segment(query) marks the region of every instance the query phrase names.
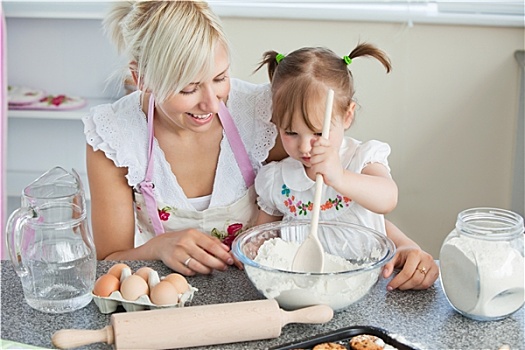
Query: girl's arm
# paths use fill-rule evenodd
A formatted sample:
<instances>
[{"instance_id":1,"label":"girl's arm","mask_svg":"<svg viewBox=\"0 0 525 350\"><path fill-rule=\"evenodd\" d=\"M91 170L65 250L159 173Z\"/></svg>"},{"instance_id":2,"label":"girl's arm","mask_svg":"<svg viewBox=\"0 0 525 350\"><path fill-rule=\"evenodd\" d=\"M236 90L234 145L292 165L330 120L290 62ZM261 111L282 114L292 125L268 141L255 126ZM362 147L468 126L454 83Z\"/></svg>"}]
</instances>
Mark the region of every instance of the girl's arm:
<instances>
[{"instance_id":1,"label":"girl's arm","mask_svg":"<svg viewBox=\"0 0 525 350\"><path fill-rule=\"evenodd\" d=\"M338 192L371 211L380 214L385 214L390 212L397 206L398 192L397 185L391 177L388 168L384 165L380 163L369 163L362 170L360 174L343 168L339 155L339 148L332 146L331 141L324 138L319 138L313 141L310 161L312 165L307 170L307 174L313 180L318 172L322 174L326 185L332 187Z\"/></svg>"},{"instance_id":2,"label":"girl's arm","mask_svg":"<svg viewBox=\"0 0 525 350\"><path fill-rule=\"evenodd\" d=\"M335 190L351 199L365 208L376 213L382 214L386 214L392 211L397 205L398 191L395 181L391 178L387 168L383 164L377 163L373 163L366 166L360 174L347 170L341 168L343 173L333 184L327 183L327 185L331 185Z\"/></svg>"}]
</instances>

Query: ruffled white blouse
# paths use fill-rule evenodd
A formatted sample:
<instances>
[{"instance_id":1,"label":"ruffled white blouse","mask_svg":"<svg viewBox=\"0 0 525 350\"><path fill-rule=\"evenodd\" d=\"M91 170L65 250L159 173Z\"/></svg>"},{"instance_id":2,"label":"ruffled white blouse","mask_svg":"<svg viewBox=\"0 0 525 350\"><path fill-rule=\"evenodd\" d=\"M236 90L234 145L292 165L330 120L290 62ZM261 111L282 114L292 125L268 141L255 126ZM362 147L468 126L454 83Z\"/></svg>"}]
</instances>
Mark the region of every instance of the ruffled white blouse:
<instances>
[{"instance_id":1,"label":"ruffled white blouse","mask_svg":"<svg viewBox=\"0 0 525 350\"><path fill-rule=\"evenodd\" d=\"M128 167L127 179L129 186L134 187L143 180L146 172L148 144L148 131L146 117L141 108L141 92L137 91L120 99L112 104L105 104L92 108L89 114L83 118L85 135L88 143L95 151L100 150L119 167ZM255 172L261 168L275 142L277 130L274 124L270 122L271 114L271 93L269 84L258 85L231 78L231 89L228 101L228 108L244 144ZM223 131L223 136L214 185L208 208L230 205L247 193L247 188L227 138ZM157 202L167 203L181 209L197 211L180 186L156 139L154 139L154 169L152 182L154 183Z\"/></svg>"}]
</instances>

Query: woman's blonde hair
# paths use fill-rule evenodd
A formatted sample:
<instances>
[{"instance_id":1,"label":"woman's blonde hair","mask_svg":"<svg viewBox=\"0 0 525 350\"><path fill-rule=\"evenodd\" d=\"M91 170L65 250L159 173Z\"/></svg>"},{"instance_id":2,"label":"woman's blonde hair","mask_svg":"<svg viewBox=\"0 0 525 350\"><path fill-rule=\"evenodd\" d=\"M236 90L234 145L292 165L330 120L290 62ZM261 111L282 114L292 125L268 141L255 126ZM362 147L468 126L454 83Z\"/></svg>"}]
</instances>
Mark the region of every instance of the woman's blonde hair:
<instances>
[{"instance_id":1,"label":"woman's blonde hair","mask_svg":"<svg viewBox=\"0 0 525 350\"><path fill-rule=\"evenodd\" d=\"M104 20L104 28L118 49L119 53L126 55L128 60L132 62L138 78L138 85L141 90L147 90L155 94L157 101L161 102L180 91L190 83L211 78L214 70L215 48L222 43L229 54L229 45L219 19L204 1L157 1L145 0L143 1L125 1L117 2Z\"/></svg>"},{"instance_id":2,"label":"woman's blonde hair","mask_svg":"<svg viewBox=\"0 0 525 350\"><path fill-rule=\"evenodd\" d=\"M263 58L256 70L260 69L263 65L267 65L269 77L272 84L272 121L280 128L289 130L292 126L292 117L297 111L301 112L304 122L313 132L315 128L308 116L315 111L324 111L324 105L319 107L319 101L324 101L328 88L334 89L334 115L344 116L351 104L355 92L352 74L348 66L352 59L362 56L374 57L385 67L387 74L391 69L391 63L386 53L367 43L362 43L357 45L347 57L340 57L327 48L317 47L307 47L296 50L286 56L281 55L275 51L268 51L264 53Z\"/></svg>"}]
</instances>

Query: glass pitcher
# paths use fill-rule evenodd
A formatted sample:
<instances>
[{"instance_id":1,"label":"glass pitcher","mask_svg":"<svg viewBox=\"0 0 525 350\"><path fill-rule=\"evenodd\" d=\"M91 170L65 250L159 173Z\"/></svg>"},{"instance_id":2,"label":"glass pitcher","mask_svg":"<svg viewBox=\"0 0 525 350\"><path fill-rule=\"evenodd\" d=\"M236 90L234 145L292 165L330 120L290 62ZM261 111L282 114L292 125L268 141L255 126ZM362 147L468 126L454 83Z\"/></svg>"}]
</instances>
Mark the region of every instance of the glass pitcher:
<instances>
[{"instance_id":1,"label":"glass pitcher","mask_svg":"<svg viewBox=\"0 0 525 350\"><path fill-rule=\"evenodd\" d=\"M70 172L58 166L51 169L43 174L23 189L21 200L21 208L27 208L36 207L51 202L57 202L72 203L76 205L83 211L85 211L85 196L83 186L79 176L75 169Z\"/></svg>"},{"instance_id":2,"label":"glass pitcher","mask_svg":"<svg viewBox=\"0 0 525 350\"><path fill-rule=\"evenodd\" d=\"M85 198L81 181L78 175L74 170L70 173L59 167L55 167L38 178L23 190L20 208L14 211L9 218L6 226L7 248L16 272L21 279L25 298L30 306L43 312L58 313L72 311L86 306L91 300L96 271L96 254L92 236L89 228L85 206Z\"/></svg>"}]
</instances>

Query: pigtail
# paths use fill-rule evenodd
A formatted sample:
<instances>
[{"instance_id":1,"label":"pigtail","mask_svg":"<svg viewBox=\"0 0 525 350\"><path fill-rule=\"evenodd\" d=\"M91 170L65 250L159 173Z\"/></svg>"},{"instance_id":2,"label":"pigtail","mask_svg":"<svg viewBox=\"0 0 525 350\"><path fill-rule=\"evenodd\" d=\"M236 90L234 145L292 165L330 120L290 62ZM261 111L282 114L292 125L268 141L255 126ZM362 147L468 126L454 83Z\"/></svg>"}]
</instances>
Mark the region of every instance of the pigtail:
<instances>
[{"instance_id":1,"label":"pigtail","mask_svg":"<svg viewBox=\"0 0 525 350\"><path fill-rule=\"evenodd\" d=\"M390 60L387 54L383 51L371 44L365 43L361 43L356 46L349 55L348 57L351 59L362 56L366 56L376 58L385 68L388 74L392 69Z\"/></svg>"},{"instance_id":2,"label":"pigtail","mask_svg":"<svg viewBox=\"0 0 525 350\"><path fill-rule=\"evenodd\" d=\"M271 82L272 82L274 74L277 68L278 64L277 57L279 54L278 52L271 50L273 51L267 51L263 54L263 58L260 62L258 67L254 70L254 73L261 69L264 65L268 65L268 74L270 81Z\"/></svg>"}]
</instances>

